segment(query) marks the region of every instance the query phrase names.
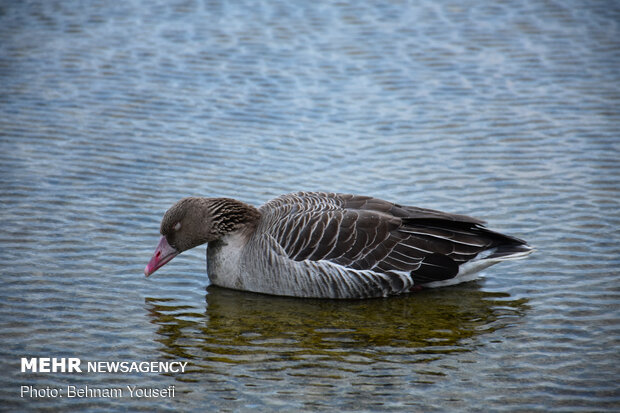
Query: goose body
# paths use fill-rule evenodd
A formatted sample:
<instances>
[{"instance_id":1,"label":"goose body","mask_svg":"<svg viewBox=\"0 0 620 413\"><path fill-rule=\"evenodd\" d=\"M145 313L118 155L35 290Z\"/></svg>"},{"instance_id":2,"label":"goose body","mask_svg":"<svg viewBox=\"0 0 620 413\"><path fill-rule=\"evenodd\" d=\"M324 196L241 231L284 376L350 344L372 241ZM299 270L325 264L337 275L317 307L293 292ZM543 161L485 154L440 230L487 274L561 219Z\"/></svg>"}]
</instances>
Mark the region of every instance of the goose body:
<instances>
[{"instance_id":1,"label":"goose body","mask_svg":"<svg viewBox=\"0 0 620 413\"><path fill-rule=\"evenodd\" d=\"M145 269L147 277L184 250L207 242L207 272L212 283L223 287L276 295L329 298L360 298L396 295L424 287L436 287L455 284L477 278L477 272L500 261L523 258L533 251L523 240L488 230L482 221L475 218L397 204L367 196L314 192L301 192L281 196L257 208L229 198L184 198L165 213L161 226L162 237L153 257Z\"/></svg>"}]
</instances>

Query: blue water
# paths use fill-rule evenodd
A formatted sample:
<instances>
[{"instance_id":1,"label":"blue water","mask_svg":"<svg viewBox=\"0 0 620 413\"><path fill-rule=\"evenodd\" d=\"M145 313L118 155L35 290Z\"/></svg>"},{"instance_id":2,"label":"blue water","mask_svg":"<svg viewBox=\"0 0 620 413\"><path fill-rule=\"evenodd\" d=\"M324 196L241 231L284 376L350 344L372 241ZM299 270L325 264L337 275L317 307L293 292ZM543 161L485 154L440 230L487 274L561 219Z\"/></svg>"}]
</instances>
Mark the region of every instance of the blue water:
<instances>
[{"instance_id":1,"label":"blue water","mask_svg":"<svg viewBox=\"0 0 620 413\"><path fill-rule=\"evenodd\" d=\"M0 403L5 410L196 411L617 411L620 407L620 291L620 8L617 2L596 1L314 2L297 1L247 2L129 0L121 2L36 1L3 3L0 7L0 270ZM258 205L282 193L299 190L324 190L372 195L397 202L471 215L487 220L491 228L528 240L538 250L526 260L488 268L482 281L390 299L344 302L277 298L209 287L203 247L186 252L147 280L141 273L157 242L160 217L178 199L187 195L232 197ZM20 357L78 357L85 361L188 361L188 371L176 374L20 373ZM20 398L21 385L115 387L129 385L176 388L175 398Z\"/></svg>"}]
</instances>

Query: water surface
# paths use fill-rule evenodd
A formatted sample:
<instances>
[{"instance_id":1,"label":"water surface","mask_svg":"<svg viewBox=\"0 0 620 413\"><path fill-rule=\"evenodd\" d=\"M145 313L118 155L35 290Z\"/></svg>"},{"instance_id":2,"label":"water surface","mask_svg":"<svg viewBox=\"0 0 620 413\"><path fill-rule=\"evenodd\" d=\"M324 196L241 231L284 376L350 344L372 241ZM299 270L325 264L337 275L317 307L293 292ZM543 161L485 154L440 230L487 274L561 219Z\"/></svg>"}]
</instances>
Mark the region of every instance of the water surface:
<instances>
[{"instance_id":1,"label":"water surface","mask_svg":"<svg viewBox=\"0 0 620 413\"><path fill-rule=\"evenodd\" d=\"M508 0L501 2L237 2L197 1L167 2L130 0L122 2L13 2L0 5L0 276L0 401L8 410L42 409L230 411L282 410L369 411L611 411L620 409L619 375L620 157L620 7L614 2ZM258 205L282 193L300 190L325 190L373 195L393 201L480 217L494 229L526 239L538 250L526 260L488 268L482 281L395 298L360 301L302 300L229 291L209 286L203 247L183 254L147 280L141 273L158 240L159 219L174 201L188 195L233 197ZM20 374L20 357L79 357L86 361L188 361L184 374ZM20 399L21 384L40 387L65 385L176 387L177 397L166 399Z\"/></svg>"}]
</instances>

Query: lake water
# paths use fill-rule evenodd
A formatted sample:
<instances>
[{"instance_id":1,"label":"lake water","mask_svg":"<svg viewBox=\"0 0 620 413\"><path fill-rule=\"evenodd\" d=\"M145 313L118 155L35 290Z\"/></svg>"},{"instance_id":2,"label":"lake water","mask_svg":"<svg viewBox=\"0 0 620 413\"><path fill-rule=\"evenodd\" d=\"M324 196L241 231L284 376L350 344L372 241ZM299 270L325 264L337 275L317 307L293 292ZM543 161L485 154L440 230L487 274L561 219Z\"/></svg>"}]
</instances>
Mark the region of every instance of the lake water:
<instances>
[{"instance_id":1,"label":"lake water","mask_svg":"<svg viewBox=\"0 0 620 413\"><path fill-rule=\"evenodd\" d=\"M364 2L250 1L130 1L4 1L0 7L0 275L0 410L185 411L616 411L620 410L620 3L611 1L478 1ZM203 246L180 256L147 280L142 272L158 240L159 221L167 208L182 196L230 196L258 205L282 193L299 190L324 190L372 195L397 202L471 215L487 220L490 227L528 240L538 250L526 260L489 267L484 279L463 285L387 299L344 301L291 299L224 290L208 285ZM76 357L88 361L188 361L185 373L21 373L20 357ZM32 398L19 395L22 385L44 388L138 386L176 389L175 398Z\"/></svg>"}]
</instances>

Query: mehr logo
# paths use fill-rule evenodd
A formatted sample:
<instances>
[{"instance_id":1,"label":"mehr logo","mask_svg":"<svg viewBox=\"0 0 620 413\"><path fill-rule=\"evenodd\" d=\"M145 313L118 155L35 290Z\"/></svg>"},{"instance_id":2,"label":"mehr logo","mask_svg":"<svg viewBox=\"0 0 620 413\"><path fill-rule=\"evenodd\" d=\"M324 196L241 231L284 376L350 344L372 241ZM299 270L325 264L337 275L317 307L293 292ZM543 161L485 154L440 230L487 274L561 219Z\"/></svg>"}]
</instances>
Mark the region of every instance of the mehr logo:
<instances>
[{"instance_id":1,"label":"mehr logo","mask_svg":"<svg viewBox=\"0 0 620 413\"><path fill-rule=\"evenodd\" d=\"M37 372L46 373L66 372L70 373L75 372L82 372L80 366L81 362L79 358L38 358L21 358L21 372L25 372L27 371L35 373Z\"/></svg>"}]
</instances>

